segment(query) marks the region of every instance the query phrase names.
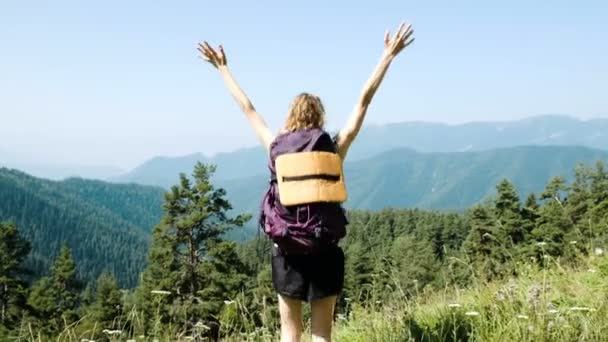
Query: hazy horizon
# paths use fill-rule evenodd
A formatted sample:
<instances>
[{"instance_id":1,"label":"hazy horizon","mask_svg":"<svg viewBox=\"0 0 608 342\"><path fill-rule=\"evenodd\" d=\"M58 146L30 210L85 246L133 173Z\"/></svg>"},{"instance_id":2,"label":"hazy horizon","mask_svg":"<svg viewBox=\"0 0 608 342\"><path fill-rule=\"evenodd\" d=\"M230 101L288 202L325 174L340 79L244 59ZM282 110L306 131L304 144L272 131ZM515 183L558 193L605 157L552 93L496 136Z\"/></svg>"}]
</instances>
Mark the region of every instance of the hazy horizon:
<instances>
[{"instance_id":1,"label":"hazy horizon","mask_svg":"<svg viewBox=\"0 0 608 342\"><path fill-rule=\"evenodd\" d=\"M411 121L440 122L450 124L483 121L508 121L543 115L566 115L582 119L608 118L608 104L603 93L608 79L607 3L596 1L575 4L565 1L454 4L445 0L440 6L391 2L331 3L316 1L295 4L276 2L261 6L247 2L205 4L193 1L170 4L110 1L96 4L71 1L38 4L37 8L22 2L0 4L1 37L0 60L0 156L47 164L90 166L116 166L126 171L155 156L180 156L199 152L209 155L257 145L252 131L214 69L197 57L196 43L203 40L224 45L234 75L274 131L281 125L290 99L301 90L319 94L326 105L329 129L337 129L345 122L361 88L381 54L384 29L394 31L402 19L414 26L416 41L395 60L371 106L365 123L369 125Z\"/></svg>"}]
</instances>

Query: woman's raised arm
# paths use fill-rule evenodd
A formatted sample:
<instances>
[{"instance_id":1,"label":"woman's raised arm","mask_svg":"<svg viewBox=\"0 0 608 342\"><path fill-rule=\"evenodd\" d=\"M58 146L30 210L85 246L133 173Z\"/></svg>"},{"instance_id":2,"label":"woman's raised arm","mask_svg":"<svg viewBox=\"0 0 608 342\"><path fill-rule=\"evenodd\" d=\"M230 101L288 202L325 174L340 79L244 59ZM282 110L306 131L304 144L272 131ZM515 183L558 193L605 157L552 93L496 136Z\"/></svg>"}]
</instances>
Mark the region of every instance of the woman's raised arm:
<instances>
[{"instance_id":1,"label":"woman's raised arm","mask_svg":"<svg viewBox=\"0 0 608 342\"><path fill-rule=\"evenodd\" d=\"M199 43L198 50L202 53L202 58L218 69L222 77L232 96L237 102L252 126L258 139L267 151L274 138L274 136L261 116L257 111L245 93L240 87L234 78L227 65L227 59L222 46L219 46L219 52L214 50L207 42Z\"/></svg>"},{"instance_id":2,"label":"woman's raised arm","mask_svg":"<svg viewBox=\"0 0 608 342\"><path fill-rule=\"evenodd\" d=\"M338 151L344 161L348 150L358 133L362 125L369 105L376 91L380 85L388 68L395 57L406 47L411 44L414 40L412 36L413 32L410 25L405 26L403 22L393 38L389 40L389 31L386 32L384 38L384 50L382 56L373 73L364 86L359 99L345 127L339 133L337 139Z\"/></svg>"}]
</instances>

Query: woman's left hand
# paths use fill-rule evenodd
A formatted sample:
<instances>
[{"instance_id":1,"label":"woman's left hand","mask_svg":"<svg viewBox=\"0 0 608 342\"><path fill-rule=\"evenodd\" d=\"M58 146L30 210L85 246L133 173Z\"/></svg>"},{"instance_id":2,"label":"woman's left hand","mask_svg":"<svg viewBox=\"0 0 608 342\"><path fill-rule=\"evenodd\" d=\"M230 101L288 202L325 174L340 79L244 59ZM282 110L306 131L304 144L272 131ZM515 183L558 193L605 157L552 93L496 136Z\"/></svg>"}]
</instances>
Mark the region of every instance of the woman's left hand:
<instances>
[{"instance_id":1,"label":"woman's left hand","mask_svg":"<svg viewBox=\"0 0 608 342\"><path fill-rule=\"evenodd\" d=\"M227 64L227 59L224 51L222 45L219 45L219 51L214 50L206 41L203 43L198 43L199 47L196 49L202 54L201 58L213 65L216 68L225 67Z\"/></svg>"}]
</instances>

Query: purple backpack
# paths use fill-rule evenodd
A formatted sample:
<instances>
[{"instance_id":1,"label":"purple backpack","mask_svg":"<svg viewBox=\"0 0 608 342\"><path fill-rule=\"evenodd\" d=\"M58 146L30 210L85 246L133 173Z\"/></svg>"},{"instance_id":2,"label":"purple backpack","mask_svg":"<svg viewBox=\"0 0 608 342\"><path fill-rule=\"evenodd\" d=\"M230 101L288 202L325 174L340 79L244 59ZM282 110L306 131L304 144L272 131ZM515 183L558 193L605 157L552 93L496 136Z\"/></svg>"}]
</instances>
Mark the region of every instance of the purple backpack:
<instances>
[{"instance_id":1,"label":"purple backpack","mask_svg":"<svg viewBox=\"0 0 608 342\"><path fill-rule=\"evenodd\" d=\"M260 226L268 237L276 243L284 254L318 254L345 236L347 221L345 212L340 203L332 203L328 202L289 206L285 207L280 202L275 169L275 159L282 154L299 152L322 151L337 153L336 144L327 132L317 128L311 128L282 134L276 137L270 147L270 160L268 166L271 174L270 185L263 199L259 221Z\"/></svg>"}]
</instances>

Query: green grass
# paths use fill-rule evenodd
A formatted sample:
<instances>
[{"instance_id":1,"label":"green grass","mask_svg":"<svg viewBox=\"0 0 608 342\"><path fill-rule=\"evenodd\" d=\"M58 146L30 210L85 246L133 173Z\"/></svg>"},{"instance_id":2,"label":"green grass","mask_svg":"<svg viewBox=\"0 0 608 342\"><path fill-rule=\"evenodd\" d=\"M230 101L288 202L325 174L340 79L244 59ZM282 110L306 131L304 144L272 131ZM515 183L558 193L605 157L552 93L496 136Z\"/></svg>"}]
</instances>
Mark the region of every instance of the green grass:
<instances>
[{"instance_id":1,"label":"green grass","mask_svg":"<svg viewBox=\"0 0 608 342\"><path fill-rule=\"evenodd\" d=\"M334 341L362 342L423 341L608 341L608 256L587 258L584 263L575 269L565 268L554 262L545 268L532 265L520 265L520 277L497 282L484 283L476 280L469 289L446 288L441 291L420 294L417 299L395 298L388 303L374 303L366 306L348 301L346 313L338 315L334 330ZM256 327L251 323L254 317L270 317L264 309L251 313L242 304L243 296L226 305L221 316L224 333L229 329L240 328L242 332L223 337L221 341L278 341L276 322L268 322L265 327ZM92 336L98 336L97 341L206 341L181 334L178 327L168 326L158 328L159 336L141 336L134 331L112 336L101 331L106 328L88 324L78 323L67 328L55 341L83 341ZM21 341L46 341L25 325L20 332ZM124 323L136 327L141 323L137 311L135 307ZM304 341L310 341L308 329ZM200 333L204 332L206 327L200 326Z\"/></svg>"}]
</instances>

